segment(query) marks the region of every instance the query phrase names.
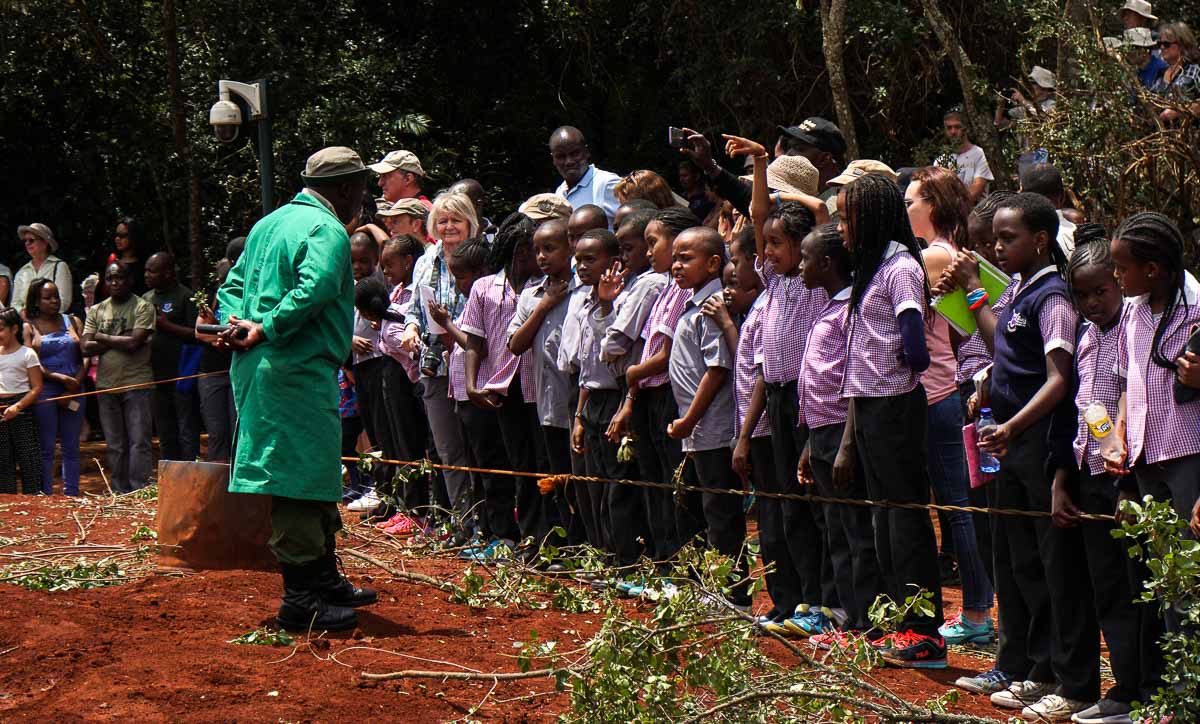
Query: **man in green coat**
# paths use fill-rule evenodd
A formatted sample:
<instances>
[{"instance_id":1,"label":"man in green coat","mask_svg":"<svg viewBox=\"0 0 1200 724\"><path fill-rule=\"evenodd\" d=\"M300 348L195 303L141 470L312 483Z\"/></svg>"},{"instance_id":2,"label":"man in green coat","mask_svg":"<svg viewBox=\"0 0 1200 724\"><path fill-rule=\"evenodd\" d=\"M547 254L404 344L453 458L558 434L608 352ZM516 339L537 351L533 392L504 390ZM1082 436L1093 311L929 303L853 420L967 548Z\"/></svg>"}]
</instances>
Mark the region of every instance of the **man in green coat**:
<instances>
[{"instance_id":1,"label":"man in green coat","mask_svg":"<svg viewBox=\"0 0 1200 724\"><path fill-rule=\"evenodd\" d=\"M283 572L284 593L277 621L283 628L341 630L356 626L355 607L376 602L376 592L355 587L339 573L335 553L335 535L342 527L337 505L342 496L337 371L350 352L353 318L353 283L347 229L361 210L368 175L358 155L347 147L329 147L309 157L302 178L306 186L292 201L256 223L247 238L244 251L218 292L218 313L231 327L216 338L216 344L235 349L230 375L239 420L229 491L272 496L272 547Z\"/></svg>"}]
</instances>

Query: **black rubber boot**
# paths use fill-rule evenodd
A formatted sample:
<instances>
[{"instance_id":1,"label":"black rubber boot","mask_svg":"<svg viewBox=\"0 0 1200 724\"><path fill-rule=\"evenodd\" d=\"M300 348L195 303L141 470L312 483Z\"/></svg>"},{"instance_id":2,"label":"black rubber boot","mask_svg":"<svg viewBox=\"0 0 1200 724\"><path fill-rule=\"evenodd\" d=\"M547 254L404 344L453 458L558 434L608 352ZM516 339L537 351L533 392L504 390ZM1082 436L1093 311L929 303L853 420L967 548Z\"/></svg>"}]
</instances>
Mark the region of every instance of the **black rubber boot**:
<instances>
[{"instance_id":1,"label":"black rubber boot","mask_svg":"<svg viewBox=\"0 0 1200 724\"><path fill-rule=\"evenodd\" d=\"M354 609L328 603L319 584L319 580L324 564L324 559L303 565L281 564L284 581L284 593L276 621L282 628L293 631L340 631L354 629L358 622Z\"/></svg>"},{"instance_id":2,"label":"black rubber boot","mask_svg":"<svg viewBox=\"0 0 1200 724\"><path fill-rule=\"evenodd\" d=\"M356 586L340 573L336 556L333 552L327 552L320 562L321 568L319 573L318 584L325 602L333 606L355 608L370 605L377 602L377 594L374 589Z\"/></svg>"}]
</instances>

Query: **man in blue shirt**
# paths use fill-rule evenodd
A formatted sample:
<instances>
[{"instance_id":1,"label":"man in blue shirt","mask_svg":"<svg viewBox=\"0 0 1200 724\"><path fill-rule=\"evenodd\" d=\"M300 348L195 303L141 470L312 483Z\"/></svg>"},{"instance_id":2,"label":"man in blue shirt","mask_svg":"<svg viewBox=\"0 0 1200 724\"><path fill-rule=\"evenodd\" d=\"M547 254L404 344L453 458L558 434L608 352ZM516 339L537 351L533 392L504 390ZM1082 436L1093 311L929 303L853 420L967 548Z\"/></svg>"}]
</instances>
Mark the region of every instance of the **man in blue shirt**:
<instances>
[{"instance_id":1,"label":"man in blue shirt","mask_svg":"<svg viewBox=\"0 0 1200 724\"><path fill-rule=\"evenodd\" d=\"M574 209L587 204L593 204L603 208L610 224L619 204L613 191L620 178L616 174L596 168L590 161L590 151L581 130L571 126L564 126L555 130L550 137L549 146L553 164L563 180L554 193L566 198Z\"/></svg>"},{"instance_id":2,"label":"man in blue shirt","mask_svg":"<svg viewBox=\"0 0 1200 724\"><path fill-rule=\"evenodd\" d=\"M1129 62L1137 69L1139 80L1143 88L1149 89L1161 78L1168 66L1166 62L1152 52L1159 45L1149 28L1137 27L1125 30L1123 36Z\"/></svg>"}]
</instances>

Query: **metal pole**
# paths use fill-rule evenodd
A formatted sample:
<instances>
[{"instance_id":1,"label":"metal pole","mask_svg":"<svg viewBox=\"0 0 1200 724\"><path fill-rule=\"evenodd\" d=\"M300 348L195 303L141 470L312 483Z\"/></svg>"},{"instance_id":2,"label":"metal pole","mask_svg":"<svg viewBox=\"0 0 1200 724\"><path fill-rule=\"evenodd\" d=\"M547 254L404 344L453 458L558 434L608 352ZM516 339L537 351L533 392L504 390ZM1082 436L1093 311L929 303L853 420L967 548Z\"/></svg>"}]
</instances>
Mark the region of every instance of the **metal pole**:
<instances>
[{"instance_id":1,"label":"metal pole","mask_svg":"<svg viewBox=\"0 0 1200 724\"><path fill-rule=\"evenodd\" d=\"M260 89L261 115L257 120L259 136L259 161L261 181L261 197L264 217L274 211L273 176L273 144L270 113L267 100L268 86L266 78L257 81Z\"/></svg>"}]
</instances>

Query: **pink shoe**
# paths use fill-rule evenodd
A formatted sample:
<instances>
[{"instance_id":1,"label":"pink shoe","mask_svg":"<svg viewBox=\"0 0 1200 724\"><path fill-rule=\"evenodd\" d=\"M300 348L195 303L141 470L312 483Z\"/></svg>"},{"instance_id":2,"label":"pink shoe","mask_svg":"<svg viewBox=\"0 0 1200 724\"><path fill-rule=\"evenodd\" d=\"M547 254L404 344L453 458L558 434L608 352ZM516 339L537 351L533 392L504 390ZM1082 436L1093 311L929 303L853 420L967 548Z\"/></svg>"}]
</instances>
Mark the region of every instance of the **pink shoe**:
<instances>
[{"instance_id":1,"label":"pink shoe","mask_svg":"<svg viewBox=\"0 0 1200 724\"><path fill-rule=\"evenodd\" d=\"M383 530L384 533L389 535L405 537L414 535L420 531L420 525L410 517L406 516L402 516L401 520L398 521L393 525Z\"/></svg>"},{"instance_id":2,"label":"pink shoe","mask_svg":"<svg viewBox=\"0 0 1200 724\"><path fill-rule=\"evenodd\" d=\"M860 637L855 635L837 630L832 630L827 632L815 635L809 638L809 644L818 649L827 651L836 648L848 648L853 646Z\"/></svg>"},{"instance_id":3,"label":"pink shoe","mask_svg":"<svg viewBox=\"0 0 1200 724\"><path fill-rule=\"evenodd\" d=\"M374 524L376 528L382 530L391 527L407 516L402 512L398 512L392 516L392 517L385 521Z\"/></svg>"}]
</instances>

